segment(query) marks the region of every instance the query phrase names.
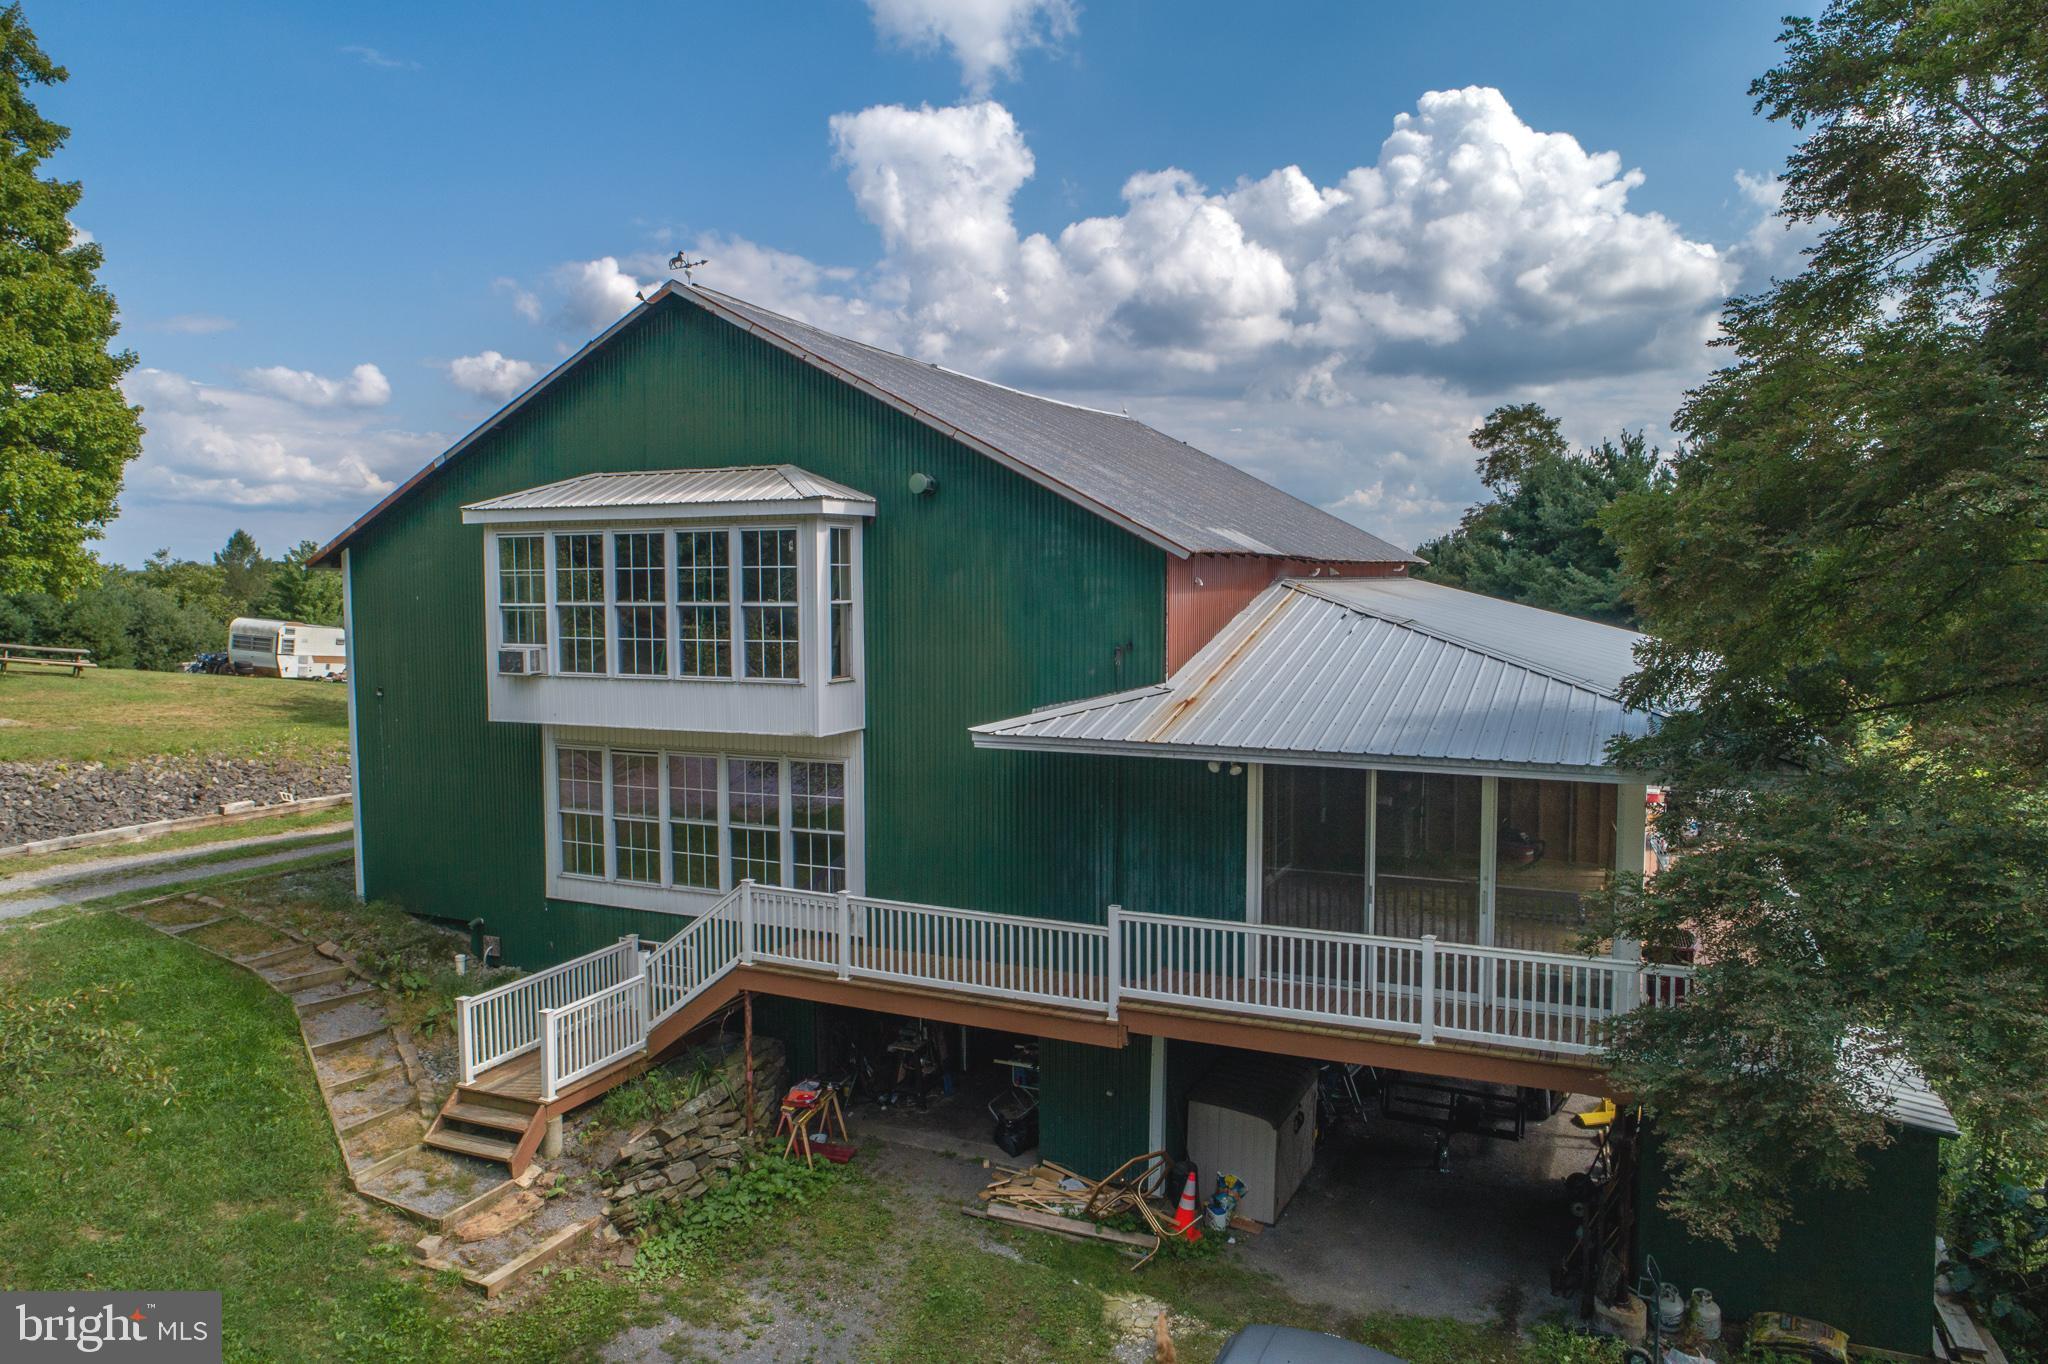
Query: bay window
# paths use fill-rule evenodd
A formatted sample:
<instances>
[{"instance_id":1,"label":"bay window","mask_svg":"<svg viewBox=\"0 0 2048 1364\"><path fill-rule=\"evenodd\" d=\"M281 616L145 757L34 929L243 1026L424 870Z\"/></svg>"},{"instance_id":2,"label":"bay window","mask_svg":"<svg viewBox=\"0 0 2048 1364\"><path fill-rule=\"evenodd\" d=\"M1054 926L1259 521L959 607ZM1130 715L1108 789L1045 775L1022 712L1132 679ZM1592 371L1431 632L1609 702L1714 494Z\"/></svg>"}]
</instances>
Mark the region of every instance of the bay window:
<instances>
[{"instance_id":1,"label":"bay window","mask_svg":"<svg viewBox=\"0 0 2048 1364\"><path fill-rule=\"evenodd\" d=\"M727 677L732 670L729 535L725 530L684 531L677 534L677 580L680 671L683 677Z\"/></svg>"},{"instance_id":2,"label":"bay window","mask_svg":"<svg viewBox=\"0 0 2048 1364\"><path fill-rule=\"evenodd\" d=\"M849 887L847 764L839 759L791 758L562 744L555 746L554 818L561 876L691 891L722 892L749 878L760 884L834 893Z\"/></svg>"},{"instance_id":3,"label":"bay window","mask_svg":"<svg viewBox=\"0 0 2048 1364\"><path fill-rule=\"evenodd\" d=\"M849 679L852 674L853 599L851 529L847 527L834 527L829 530L828 543L829 675L834 680Z\"/></svg>"}]
</instances>

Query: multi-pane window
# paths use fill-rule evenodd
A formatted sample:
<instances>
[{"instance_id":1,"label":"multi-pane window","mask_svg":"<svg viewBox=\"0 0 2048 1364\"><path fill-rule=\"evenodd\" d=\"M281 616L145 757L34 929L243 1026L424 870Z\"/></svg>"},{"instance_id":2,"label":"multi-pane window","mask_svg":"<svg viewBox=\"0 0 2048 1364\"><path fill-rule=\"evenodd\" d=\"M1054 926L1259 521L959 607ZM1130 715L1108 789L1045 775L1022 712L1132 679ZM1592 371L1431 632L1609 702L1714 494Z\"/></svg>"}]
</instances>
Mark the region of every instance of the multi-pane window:
<instances>
[{"instance_id":1,"label":"multi-pane window","mask_svg":"<svg viewBox=\"0 0 2048 1364\"><path fill-rule=\"evenodd\" d=\"M502 535L497 538L501 645L542 644L546 638L546 537L533 535Z\"/></svg>"},{"instance_id":2,"label":"multi-pane window","mask_svg":"<svg viewBox=\"0 0 2048 1364\"><path fill-rule=\"evenodd\" d=\"M835 892L846 888L846 847L844 769L840 763L793 761L789 765L792 842L792 884L799 889Z\"/></svg>"},{"instance_id":3,"label":"multi-pane window","mask_svg":"<svg viewBox=\"0 0 2048 1364\"><path fill-rule=\"evenodd\" d=\"M660 531L619 532L613 536L613 574L619 672L631 676L665 676L668 672L668 645L665 558L666 532Z\"/></svg>"},{"instance_id":4,"label":"multi-pane window","mask_svg":"<svg viewBox=\"0 0 2048 1364\"><path fill-rule=\"evenodd\" d=\"M843 679L852 676L851 640L853 628L853 602L851 536L851 528L835 527L829 530L829 550L830 674L833 679Z\"/></svg>"},{"instance_id":5,"label":"multi-pane window","mask_svg":"<svg viewBox=\"0 0 2048 1364\"><path fill-rule=\"evenodd\" d=\"M754 678L794 679L799 676L797 535L793 529L741 530L741 600L745 675Z\"/></svg>"},{"instance_id":6,"label":"multi-pane window","mask_svg":"<svg viewBox=\"0 0 2048 1364\"><path fill-rule=\"evenodd\" d=\"M606 673L604 536L600 534L564 534L555 536L555 595L557 604L558 666L563 673Z\"/></svg>"},{"instance_id":7,"label":"multi-pane window","mask_svg":"<svg viewBox=\"0 0 2048 1364\"><path fill-rule=\"evenodd\" d=\"M671 879L673 885L716 890L720 885L718 759L707 755L669 754L667 758L670 799Z\"/></svg>"},{"instance_id":8,"label":"multi-pane window","mask_svg":"<svg viewBox=\"0 0 2048 1364\"><path fill-rule=\"evenodd\" d=\"M661 855L659 760L654 753L612 752L612 819L616 880L656 884L662 882Z\"/></svg>"},{"instance_id":9,"label":"multi-pane window","mask_svg":"<svg viewBox=\"0 0 2048 1364\"><path fill-rule=\"evenodd\" d=\"M679 532L676 537L676 575L680 672L686 677L726 677L732 674L729 533L721 530Z\"/></svg>"},{"instance_id":10,"label":"multi-pane window","mask_svg":"<svg viewBox=\"0 0 2048 1364\"><path fill-rule=\"evenodd\" d=\"M848 888L849 818L845 766L843 762L561 746L557 748L556 812L563 874L716 893L749 878L760 884L832 893Z\"/></svg>"},{"instance_id":11,"label":"multi-pane window","mask_svg":"<svg viewBox=\"0 0 2048 1364\"><path fill-rule=\"evenodd\" d=\"M604 810L604 753L601 749L558 748L558 800L562 871L569 875L600 877L606 876L606 846Z\"/></svg>"},{"instance_id":12,"label":"multi-pane window","mask_svg":"<svg viewBox=\"0 0 2048 1364\"><path fill-rule=\"evenodd\" d=\"M750 878L760 884L781 885L780 763L774 760L732 759L728 763L728 813L732 867L735 880Z\"/></svg>"}]
</instances>

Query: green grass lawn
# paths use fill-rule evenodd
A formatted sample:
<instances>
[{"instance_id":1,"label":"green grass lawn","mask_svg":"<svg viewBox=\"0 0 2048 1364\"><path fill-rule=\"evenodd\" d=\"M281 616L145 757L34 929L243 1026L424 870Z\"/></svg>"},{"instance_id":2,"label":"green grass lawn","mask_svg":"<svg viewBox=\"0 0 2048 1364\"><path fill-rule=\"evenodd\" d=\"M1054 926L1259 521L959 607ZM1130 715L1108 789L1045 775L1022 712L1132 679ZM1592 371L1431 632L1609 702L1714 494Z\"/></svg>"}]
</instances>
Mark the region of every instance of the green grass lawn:
<instances>
[{"instance_id":1,"label":"green grass lawn","mask_svg":"<svg viewBox=\"0 0 2048 1364\"><path fill-rule=\"evenodd\" d=\"M204 849L216 843L305 832L307 841L320 841L314 831L338 835L348 831L351 812L346 805L301 813L273 816L207 828L183 830L131 842L101 844L59 851L0 858L0 878L106 860L159 853ZM223 850L221 856L241 856L296 847L301 840L291 839L243 850ZM211 853L205 857L195 856L189 865L199 865L212 858Z\"/></svg>"},{"instance_id":2,"label":"green grass lawn","mask_svg":"<svg viewBox=\"0 0 2048 1364\"><path fill-rule=\"evenodd\" d=\"M0 761L76 760L119 764L151 756L188 754L233 756L330 757L345 754L347 745L346 687L317 681L104 669L77 677L47 673L0 673Z\"/></svg>"},{"instance_id":3,"label":"green grass lawn","mask_svg":"<svg viewBox=\"0 0 2048 1364\"><path fill-rule=\"evenodd\" d=\"M548 1361L581 1357L642 1309L643 1291L612 1277L558 1274L543 1298L524 1310L480 1314L466 1294L407 1269L403 1240L418 1230L381 1227L352 1195L289 1006L248 973L112 914L92 914L0 931L0 1198L9 1232L0 1239L0 1281L19 1289L221 1289L229 1360ZM115 987L97 1016L57 1023L54 1038L23 1015L37 1001L69 999L94 986Z\"/></svg>"}]
</instances>

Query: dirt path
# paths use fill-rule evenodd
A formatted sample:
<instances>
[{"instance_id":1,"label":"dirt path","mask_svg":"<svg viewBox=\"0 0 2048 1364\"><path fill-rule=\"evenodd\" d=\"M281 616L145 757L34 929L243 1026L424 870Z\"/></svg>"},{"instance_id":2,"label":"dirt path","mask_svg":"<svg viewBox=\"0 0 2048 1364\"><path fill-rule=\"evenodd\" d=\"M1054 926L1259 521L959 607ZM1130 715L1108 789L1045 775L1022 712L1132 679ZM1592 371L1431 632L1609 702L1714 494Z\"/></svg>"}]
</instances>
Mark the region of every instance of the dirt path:
<instances>
[{"instance_id":1,"label":"dirt path","mask_svg":"<svg viewBox=\"0 0 2048 1364\"><path fill-rule=\"evenodd\" d=\"M343 837L289 849L225 860L195 863L194 859L219 851L220 844L142 856L131 863L127 873L98 873L55 884L24 879L31 888L39 883L49 888L0 901L0 920L15 918L50 908L81 903L123 893L178 884L190 880L326 858L351 850L352 839ZM76 866L50 870L72 874L79 870ZM7 895L9 883L0 882L0 895ZM29 877L44 877L47 873L30 873ZM288 836L305 837L304 832Z\"/></svg>"}]
</instances>

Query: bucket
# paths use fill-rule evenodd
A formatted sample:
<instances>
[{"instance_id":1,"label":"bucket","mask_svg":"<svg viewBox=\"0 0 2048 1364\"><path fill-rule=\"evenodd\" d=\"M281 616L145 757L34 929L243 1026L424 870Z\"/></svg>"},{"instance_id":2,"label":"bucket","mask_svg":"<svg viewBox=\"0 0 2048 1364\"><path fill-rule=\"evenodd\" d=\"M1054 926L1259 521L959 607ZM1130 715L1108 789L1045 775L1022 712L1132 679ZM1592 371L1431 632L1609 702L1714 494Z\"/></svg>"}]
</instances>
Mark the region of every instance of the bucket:
<instances>
[{"instance_id":1,"label":"bucket","mask_svg":"<svg viewBox=\"0 0 2048 1364\"><path fill-rule=\"evenodd\" d=\"M1601 1333L1614 1336L1630 1344L1640 1343L1646 1334L1646 1314L1644 1301L1630 1294L1622 1304L1612 1305L1597 1301L1594 1305L1594 1326Z\"/></svg>"}]
</instances>

